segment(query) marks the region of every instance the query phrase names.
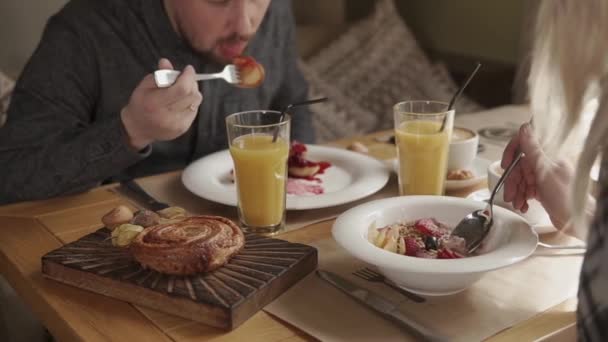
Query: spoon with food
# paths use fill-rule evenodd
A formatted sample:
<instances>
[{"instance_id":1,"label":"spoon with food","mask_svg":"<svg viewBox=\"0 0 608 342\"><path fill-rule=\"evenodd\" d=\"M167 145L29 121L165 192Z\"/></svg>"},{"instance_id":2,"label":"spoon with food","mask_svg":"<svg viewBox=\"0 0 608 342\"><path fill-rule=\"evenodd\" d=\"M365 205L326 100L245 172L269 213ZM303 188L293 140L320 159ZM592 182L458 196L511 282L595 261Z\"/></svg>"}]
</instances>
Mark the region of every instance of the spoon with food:
<instances>
[{"instance_id":1,"label":"spoon with food","mask_svg":"<svg viewBox=\"0 0 608 342\"><path fill-rule=\"evenodd\" d=\"M259 86L263 83L265 76L265 72L263 66L255 61L255 59L249 56L240 56L233 59L233 64L226 65L224 69L219 73L205 74L195 74L195 80L200 81L218 79L223 79L227 82L241 88L254 88ZM164 88L169 87L174 84L181 73L180 71L169 69L162 69L154 71L154 77L157 87Z\"/></svg>"},{"instance_id":2,"label":"spoon with food","mask_svg":"<svg viewBox=\"0 0 608 342\"><path fill-rule=\"evenodd\" d=\"M464 217L451 233L452 236L457 236L463 238L465 241L465 246L469 254L475 251L481 244L489 232L493 224L493 203L495 195L502 187L506 179L524 155L520 152L505 171L492 191L489 201L485 209L481 210L477 210Z\"/></svg>"}]
</instances>

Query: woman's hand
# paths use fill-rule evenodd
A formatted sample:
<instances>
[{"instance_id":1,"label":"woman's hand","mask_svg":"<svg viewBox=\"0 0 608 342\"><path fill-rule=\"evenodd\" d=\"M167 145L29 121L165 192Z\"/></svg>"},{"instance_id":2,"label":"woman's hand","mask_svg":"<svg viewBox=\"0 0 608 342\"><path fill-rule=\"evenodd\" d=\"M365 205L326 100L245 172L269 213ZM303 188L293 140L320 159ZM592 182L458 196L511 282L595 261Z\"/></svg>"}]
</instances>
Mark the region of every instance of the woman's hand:
<instances>
[{"instance_id":1,"label":"woman's hand","mask_svg":"<svg viewBox=\"0 0 608 342\"><path fill-rule=\"evenodd\" d=\"M513 207L525 213L528 209L528 200L537 199L546 210L554 226L559 229L563 228L570 218L570 210L568 200L570 196L570 184L574 174L573 167L565 161L554 161L547 157L535 136L529 123L522 125L518 133L509 143L504 151L501 165L505 170L520 150L525 156L512 172L505 182L504 201L512 203Z\"/></svg>"}]
</instances>

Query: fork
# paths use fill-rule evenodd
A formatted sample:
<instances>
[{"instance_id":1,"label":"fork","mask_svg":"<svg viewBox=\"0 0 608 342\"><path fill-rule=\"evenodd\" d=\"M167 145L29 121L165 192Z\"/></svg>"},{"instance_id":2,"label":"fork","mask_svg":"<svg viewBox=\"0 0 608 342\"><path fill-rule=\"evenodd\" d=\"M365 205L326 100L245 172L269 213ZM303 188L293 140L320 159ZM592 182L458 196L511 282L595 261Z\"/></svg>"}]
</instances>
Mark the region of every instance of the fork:
<instances>
[{"instance_id":1,"label":"fork","mask_svg":"<svg viewBox=\"0 0 608 342\"><path fill-rule=\"evenodd\" d=\"M236 84L240 83L240 76L238 70L234 64L228 64L220 73L204 74L196 74L195 77L196 81L210 80L215 79L223 79L227 82L231 84ZM182 72L174 70L168 69L163 69L154 71L154 77L157 87L161 88L165 88L170 86L174 84L176 80L181 73Z\"/></svg>"},{"instance_id":2,"label":"fork","mask_svg":"<svg viewBox=\"0 0 608 342\"><path fill-rule=\"evenodd\" d=\"M368 268L364 268L351 273L360 278L370 282L377 282L385 284L409 299L417 303L421 303L426 301L425 298L401 288L394 284L381 274L380 274L375 271Z\"/></svg>"}]
</instances>

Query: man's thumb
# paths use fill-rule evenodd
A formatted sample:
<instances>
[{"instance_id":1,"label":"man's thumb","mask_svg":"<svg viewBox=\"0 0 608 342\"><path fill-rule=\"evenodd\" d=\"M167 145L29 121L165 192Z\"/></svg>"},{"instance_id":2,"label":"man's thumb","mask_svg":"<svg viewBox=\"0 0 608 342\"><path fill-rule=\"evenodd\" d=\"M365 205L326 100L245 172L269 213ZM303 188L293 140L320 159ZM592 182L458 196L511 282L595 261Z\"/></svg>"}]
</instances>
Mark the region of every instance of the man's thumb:
<instances>
[{"instance_id":1,"label":"man's thumb","mask_svg":"<svg viewBox=\"0 0 608 342\"><path fill-rule=\"evenodd\" d=\"M172 70L174 69L172 64L169 60L165 58L161 58L158 63L158 69L168 69Z\"/></svg>"}]
</instances>

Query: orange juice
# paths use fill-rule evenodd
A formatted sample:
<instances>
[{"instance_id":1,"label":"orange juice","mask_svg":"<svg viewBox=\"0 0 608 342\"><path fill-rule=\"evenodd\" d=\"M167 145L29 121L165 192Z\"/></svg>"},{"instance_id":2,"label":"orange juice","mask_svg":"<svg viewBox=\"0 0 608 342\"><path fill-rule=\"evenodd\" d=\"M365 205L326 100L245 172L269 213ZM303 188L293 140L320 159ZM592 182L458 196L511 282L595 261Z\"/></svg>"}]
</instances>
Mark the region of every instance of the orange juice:
<instances>
[{"instance_id":1,"label":"orange juice","mask_svg":"<svg viewBox=\"0 0 608 342\"><path fill-rule=\"evenodd\" d=\"M280 138L273 144L271 135L250 135L239 136L232 142L230 150L234 163L234 169L236 178L239 207L244 223L249 226L262 227L273 226L282 223L285 206L287 167L287 162L289 151L289 146L287 142Z\"/></svg>"},{"instance_id":2,"label":"orange juice","mask_svg":"<svg viewBox=\"0 0 608 342\"><path fill-rule=\"evenodd\" d=\"M399 161L399 183L401 195L442 195L444 190L444 182L447 170L447 161L449 145L449 129L445 129L440 133L441 121L431 121L417 120L403 122L396 129L395 135Z\"/></svg>"}]
</instances>

